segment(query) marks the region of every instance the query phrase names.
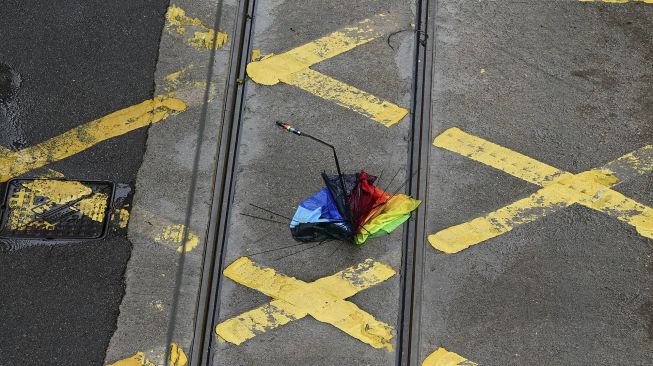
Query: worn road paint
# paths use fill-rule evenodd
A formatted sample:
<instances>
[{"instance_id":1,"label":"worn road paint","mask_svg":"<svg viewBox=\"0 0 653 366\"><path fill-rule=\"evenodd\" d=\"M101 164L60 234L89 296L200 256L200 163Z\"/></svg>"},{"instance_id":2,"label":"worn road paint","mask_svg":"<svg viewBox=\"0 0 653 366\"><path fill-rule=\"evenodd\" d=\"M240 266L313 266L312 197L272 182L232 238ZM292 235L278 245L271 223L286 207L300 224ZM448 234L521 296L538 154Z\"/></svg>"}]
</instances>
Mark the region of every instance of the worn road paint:
<instances>
[{"instance_id":1,"label":"worn road paint","mask_svg":"<svg viewBox=\"0 0 653 366\"><path fill-rule=\"evenodd\" d=\"M121 208L115 211L114 210L113 216L112 218L114 222L116 222L119 228L123 229L127 227L129 223L130 213L128 209L124 208Z\"/></svg>"},{"instance_id":2,"label":"worn road paint","mask_svg":"<svg viewBox=\"0 0 653 366\"><path fill-rule=\"evenodd\" d=\"M431 354L423 361L422 366L478 366L478 364L474 362L470 361L459 355L455 353L450 352L443 348L439 348Z\"/></svg>"},{"instance_id":3,"label":"worn road paint","mask_svg":"<svg viewBox=\"0 0 653 366\"><path fill-rule=\"evenodd\" d=\"M179 253L183 251L188 252L197 247L200 243L200 237L191 231L188 232L188 240L185 245L181 245L183 239L184 225L176 223L135 206L132 210L131 217L139 217L139 221L147 222L147 225L138 225L130 230L130 233L142 236L149 238L162 245L175 250Z\"/></svg>"},{"instance_id":4,"label":"worn road paint","mask_svg":"<svg viewBox=\"0 0 653 366\"><path fill-rule=\"evenodd\" d=\"M228 41L228 37L227 33L218 31L216 38L215 30L203 24L203 23L200 19L187 16L185 10L173 4L168 9L166 16L167 21L166 28L169 29L173 29L177 34L186 35L187 31L186 27L193 27L199 30L198 31L194 31L192 36L188 38L187 43L191 46L200 49L214 49L214 38L216 41L215 48L218 49L222 48Z\"/></svg>"},{"instance_id":5,"label":"worn road paint","mask_svg":"<svg viewBox=\"0 0 653 366\"><path fill-rule=\"evenodd\" d=\"M263 56L260 49L254 49L251 51L251 55L250 60L253 61L259 61Z\"/></svg>"},{"instance_id":6,"label":"worn road paint","mask_svg":"<svg viewBox=\"0 0 653 366\"><path fill-rule=\"evenodd\" d=\"M174 223L148 212L146 214L146 220L151 223L152 230L148 233L150 238L160 243L174 245L176 250L181 253L184 248L187 253L199 245L199 237L191 231L188 235L189 239L185 246L180 245L183 239L179 236L182 231L183 225ZM120 208L113 213L113 220L117 223L120 228L127 228L130 217L130 212L125 208ZM40 175L40 178L65 178L63 173L48 168L44 173ZM67 181L67 185L75 184L77 189L81 192L91 189L81 183L73 181ZM47 190L41 190L39 193L51 200L59 200L57 193L50 195ZM13 153L8 149L0 146L0 156L6 156ZM103 222L104 216L100 221L100 217L91 213L91 217L97 218L99 222ZM84 205L80 209L85 210L90 206ZM32 169L29 169L23 173L26 173ZM20 217L16 220L20 221Z\"/></svg>"},{"instance_id":7,"label":"worn road paint","mask_svg":"<svg viewBox=\"0 0 653 366\"><path fill-rule=\"evenodd\" d=\"M9 209L6 225L10 230L24 230L30 227L35 227L50 230L56 226L56 222L49 222L43 219L38 219L34 217L58 206L70 204L69 210L78 211L92 220L100 223L104 222L109 197L105 194L100 192L92 194L92 189L79 182L43 179L22 184L22 187L9 198L7 204ZM37 202L37 196L47 198L47 202Z\"/></svg>"},{"instance_id":8,"label":"worn road paint","mask_svg":"<svg viewBox=\"0 0 653 366\"><path fill-rule=\"evenodd\" d=\"M380 14L372 18L364 20L353 26L343 28L328 35L281 54L275 55L251 62L247 66L247 74L255 82L264 85L274 85L281 82L298 87L321 98L335 102L340 105L381 123L389 127L399 122L409 111L387 101L382 100L366 92L336 80L326 75L310 69L312 65L346 52L354 48L367 43L397 29L399 23L390 16L385 14Z\"/></svg>"},{"instance_id":9,"label":"worn road paint","mask_svg":"<svg viewBox=\"0 0 653 366\"><path fill-rule=\"evenodd\" d=\"M235 261L224 270L224 275L236 282L259 291L275 299L269 303L218 324L216 328L216 335L221 339L237 345L262 333L306 316L310 315L317 320L334 326L355 338L376 348L393 349L392 340L393 335L391 326L379 321L350 302L343 300L363 290L378 284L393 276L395 272L390 266L369 259L358 265L321 279L308 283L277 273L274 269L260 267L245 256Z\"/></svg>"},{"instance_id":10,"label":"worn road paint","mask_svg":"<svg viewBox=\"0 0 653 366\"><path fill-rule=\"evenodd\" d=\"M195 248L199 243L199 237L192 232L188 232L188 239L185 245L181 245L186 230L184 225L180 224L171 224L164 226L160 233L154 237L154 240L161 243L161 242L172 243L178 245L177 252L180 253L185 252L189 252Z\"/></svg>"},{"instance_id":11,"label":"worn road paint","mask_svg":"<svg viewBox=\"0 0 653 366\"><path fill-rule=\"evenodd\" d=\"M653 209L609 188L653 170L653 145L648 145L608 163L601 167L577 174L568 173L511 150L464 132L456 128L451 128L440 135L433 141L434 145L459 154L529 182L544 187L535 193L479 218L451 227L429 236L429 241L435 248L447 253L455 253L494 237L510 231L516 226L537 220L551 213L574 204L580 204L613 217L634 227L643 236L653 239Z\"/></svg>"},{"instance_id":12,"label":"worn road paint","mask_svg":"<svg viewBox=\"0 0 653 366\"><path fill-rule=\"evenodd\" d=\"M143 352L138 352L130 357L123 359L117 361L108 365L109 366L158 366L148 360Z\"/></svg>"},{"instance_id":13,"label":"worn road paint","mask_svg":"<svg viewBox=\"0 0 653 366\"><path fill-rule=\"evenodd\" d=\"M143 352L138 352L130 357L120 360L107 366L158 366L148 359ZM185 353L182 348L178 347L178 345L172 342L171 346L171 350L169 359L168 366L186 366L188 363L188 359Z\"/></svg>"},{"instance_id":14,"label":"worn road paint","mask_svg":"<svg viewBox=\"0 0 653 366\"><path fill-rule=\"evenodd\" d=\"M22 212L16 208L22 208L27 211L31 211L35 207L34 198L32 192L36 193L54 203L59 204L65 204L79 197L86 195L91 192L91 189L80 182L74 181L59 181L50 179L60 179L65 178L63 173L49 169L39 176L40 180L23 185L26 189L23 195L22 202L9 203L10 207L16 211L12 211L7 223L9 228L16 229L20 229L25 227L25 225L44 225L52 227L52 224L45 222L40 224L31 220L32 215L21 217L17 216ZM93 220L99 222L103 222L108 202L108 198L105 194L98 192L92 196L73 206L72 208L78 210ZM11 150L5 148L0 145L0 156L4 154L12 154ZM29 221L24 220L29 217Z\"/></svg>"},{"instance_id":15,"label":"worn road paint","mask_svg":"<svg viewBox=\"0 0 653 366\"><path fill-rule=\"evenodd\" d=\"M188 363L188 359L185 353L181 347L177 347L179 346L173 342L170 347L171 347L171 349L169 359L169 366L184 366Z\"/></svg>"},{"instance_id":16,"label":"worn road paint","mask_svg":"<svg viewBox=\"0 0 653 366\"><path fill-rule=\"evenodd\" d=\"M194 79L198 76L193 74L194 70L200 71L204 74L203 70L205 66L196 67L192 63L185 67L164 77L164 87L167 92L166 96L170 98L178 98L184 100L188 107L201 106L204 102L205 93L207 86L207 81ZM217 97L218 91L215 84L211 83L209 90L209 96L208 101L211 102Z\"/></svg>"},{"instance_id":17,"label":"worn road paint","mask_svg":"<svg viewBox=\"0 0 653 366\"><path fill-rule=\"evenodd\" d=\"M44 166L50 163L64 159L87 149L103 141L110 139L163 120L172 114L185 111L187 107L186 103L179 99L164 97L158 97L112 113L106 116L79 126L34 146L23 149L16 152L0 152L0 182L4 182L19 175Z\"/></svg>"},{"instance_id":18,"label":"worn road paint","mask_svg":"<svg viewBox=\"0 0 653 366\"><path fill-rule=\"evenodd\" d=\"M169 74L164 77L165 88L169 93L173 92L178 89L181 85L182 81L189 70L194 68L194 64L190 64L177 71Z\"/></svg>"},{"instance_id":19,"label":"worn road paint","mask_svg":"<svg viewBox=\"0 0 653 366\"><path fill-rule=\"evenodd\" d=\"M160 243L174 245L176 250L180 253L185 248L187 252L195 248L199 243L199 237L192 232L188 232L189 240L184 247L180 245L182 240L179 236L173 233L180 233L183 225L174 223L148 212L146 214L146 221L149 222L152 229L147 233L151 239ZM125 208L120 208L113 213L112 221L117 223L120 228L127 228L130 217L130 211ZM65 178L64 174L54 170L48 169L45 173L40 175L40 178ZM56 195L50 197L45 190L40 193L49 199L57 199ZM10 150L0 146L0 155L11 152ZM80 185L79 189L91 189L79 182L69 181Z\"/></svg>"}]
</instances>

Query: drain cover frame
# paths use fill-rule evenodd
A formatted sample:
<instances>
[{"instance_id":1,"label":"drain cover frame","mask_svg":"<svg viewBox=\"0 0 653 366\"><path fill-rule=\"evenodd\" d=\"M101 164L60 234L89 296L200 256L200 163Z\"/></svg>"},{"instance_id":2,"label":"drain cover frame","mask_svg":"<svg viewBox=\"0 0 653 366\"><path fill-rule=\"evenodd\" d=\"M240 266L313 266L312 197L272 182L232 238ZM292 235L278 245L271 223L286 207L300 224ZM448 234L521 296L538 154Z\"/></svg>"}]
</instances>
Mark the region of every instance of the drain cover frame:
<instances>
[{"instance_id":1,"label":"drain cover frame","mask_svg":"<svg viewBox=\"0 0 653 366\"><path fill-rule=\"evenodd\" d=\"M72 240L95 240L104 238L107 234L115 191L115 183L107 181L30 178L15 178L6 183L0 209L1 218L0 223L0 238L31 240L65 241Z\"/></svg>"}]
</instances>

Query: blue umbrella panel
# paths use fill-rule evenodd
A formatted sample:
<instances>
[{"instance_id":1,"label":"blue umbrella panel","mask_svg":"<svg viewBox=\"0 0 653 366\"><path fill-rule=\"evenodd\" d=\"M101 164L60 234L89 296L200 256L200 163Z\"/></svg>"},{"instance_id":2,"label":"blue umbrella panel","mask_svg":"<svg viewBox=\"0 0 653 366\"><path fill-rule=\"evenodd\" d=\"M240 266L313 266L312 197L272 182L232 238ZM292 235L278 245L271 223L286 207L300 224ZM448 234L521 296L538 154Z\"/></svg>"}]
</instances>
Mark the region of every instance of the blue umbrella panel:
<instances>
[{"instance_id":1,"label":"blue umbrella panel","mask_svg":"<svg viewBox=\"0 0 653 366\"><path fill-rule=\"evenodd\" d=\"M306 242L321 241L331 239L350 240L352 236L352 231L346 221L342 216L334 199L328 188L324 187L318 192L302 202L301 202L294 215L290 224L291 233L294 238L299 241Z\"/></svg>"}]
</instances>

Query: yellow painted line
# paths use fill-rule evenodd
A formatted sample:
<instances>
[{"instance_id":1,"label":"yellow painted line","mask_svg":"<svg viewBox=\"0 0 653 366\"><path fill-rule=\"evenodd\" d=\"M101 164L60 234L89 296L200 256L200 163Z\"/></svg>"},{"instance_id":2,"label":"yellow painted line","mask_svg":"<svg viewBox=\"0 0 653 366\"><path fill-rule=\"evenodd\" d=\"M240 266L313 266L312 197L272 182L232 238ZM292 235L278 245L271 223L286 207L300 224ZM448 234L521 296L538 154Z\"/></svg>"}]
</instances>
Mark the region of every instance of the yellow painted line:
<instances>
[{"instance_id":1,"label":"yellow painted line","mask_svg":"<svg viewBox=\"0 0 653 366\"><path fill-rule=\"evenodd\" d=\"M347 108L383 124L388 127L399 122L408 112L407 110L399 107L389 102L380 99L366 92L332 78L326 75L310 69L305 69L289 75L282 80L288 84L295 86L319 97L323 99L335 102L339 105Z\"/></svg>"},{"instance_id":2,"label":"yellow painted line","mask_svg":"<svg viewBox=\"0 0 653 366\"><path fill-rule=\"evenodd\" d=\"M450 128L435 138L433 142L433 145L459 154L481 163L502 171L537 185L544 185L548 184L558 177L567 174L571 175L549 165L543 163L524 155L465 132L457 128Z\"/></svg>"},{"instance_id":3,"label":"yellow painted line","mask_svg":"<svg viewBox=\"0 0 653 366\"><path fill-rule=\"evenodd\" d=\"M19 175L44 166L50 163L64 159L92 147L98 143L163 120L174 113L185 111L187 106L182 100L164 97L158 97L115 112L96 120L84 124L39 144L16 152L0 152L0 182L4 182Z\"/></svg>"},{"instance_id":4,"label":"yellow painted line","mask_svg":"<svg viewBox=\"0 0 653 366\"><path fill-rule=\"evenodd\" d=\"M318 321L330 324L359 340L375 348L382 348L392 350L392 327L376 319L345 299L364 289L371 287L393 276L396 272L389 266L369 259L359 265L318 280L311 283L307 283L278 273L273 269L260 267L245 256L235 261L224 270L224 275L236 282L259 291L274 299L270 303L218 324L216 334L221 339L235 344L239 344L259 334L305 316L310 315Z\"/></svg>"},{"instance_id":5,"label":"yellow painted line","mask_svg":"<svg viewBox=\"0 0 653 366\"><path fill-rule=\"evenodd\" d=\"M130 357L122 359L108 365L109 366L156 366L158 365L147 358L143 352L138 352ZM169 360L167 364L169 366L185 366L188 364L188 360L187 356L181 347L174 343L170 345L171 349Z\"/></svg>"},{"instance_id":6,"label":"yellow painted line","mask_svg":"<svg viewBox=\"0 0 653 366\"><path fill-rule=\"evenodd\" d=\"M431 354L423 361L422 366L478 366L478 364L474 362L470 361L463 357L455 353L448 351L443 348L439 348Z\"/></svg>"},{"instance_id":7,"label":"yellow painted line","mask_svg":"<svg viewBox=\"0 0 653 366\"><path fill-rule=\"evenodd\" d=\"M334 101L340 105L381 123L389 127L399 122L409 111L387 101L385 101L359 89L336 80L309 68L313 65L346 52L380 37L397 28L398 24L390 15L380 14L372 18L361 21L357 25L343 28L330 34L281 54L265 57L257 61L250 62L247 66L247 74L255 82L264 85L274 85L280 82L295 86L326 100ZM261 56L259 51L256 56Z\"/></svg>"},{"instance_id":8,"label":"yellow painted line","mask_svg":"<svg viewBox=\"0 0 653 366\"><path fill-rule=\"evenodd\" d=\"M220 49L228 42L228 35L224 32L218 31L217 36L214 29L205 25L200 19L187 16L185 10L176 5L172 4L168 9L166 16L167 23L166 26L167 29L173 29L178 35L186 35L187 31L186 27L192 27L199 30L193 32L192 36L187 39L187 43L194 48L203 49L213 49L214 47L214 39L217 40L215 48Z\"/></svg>"},{"instance_id":9,"label":"yellow painted line","mask_svg":"<svg viewBox=\"0 0 653 366\"><path fill-rule=\"evenodd\" d=\"M429 236L429 241L435 248L447 253L456 253L469 247L510 231L517 226L534 221L570 205L577 203L614 217L634 227L643 236L653 239L653 209L641 204L610 188L625 180L653 171L653 145L648 145L621 157L599 168L577 174L565 172L516 152L467 133L456 128L451 128L440 135L433 141L434 145L460 154L474 160L543 187L535 193L479 218L451 227Z\"/></svg>"}]
</instances>

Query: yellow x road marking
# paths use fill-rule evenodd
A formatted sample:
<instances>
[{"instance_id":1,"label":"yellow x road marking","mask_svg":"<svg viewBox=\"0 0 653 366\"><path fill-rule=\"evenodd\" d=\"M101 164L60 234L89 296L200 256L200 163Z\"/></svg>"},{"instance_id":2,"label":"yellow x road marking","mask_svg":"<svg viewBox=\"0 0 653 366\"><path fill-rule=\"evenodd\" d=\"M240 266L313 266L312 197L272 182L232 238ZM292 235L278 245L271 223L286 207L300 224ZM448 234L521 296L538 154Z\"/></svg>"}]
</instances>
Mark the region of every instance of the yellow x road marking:
<instances>
[{"instance_id":1,"label":"yellow x road marking","mask_svg":"<svg viewBox=\"0 0 653 366\"><path fill-rule=\"evenodd\" d=\"M4 149L0 152L0 183L27 172L44 166L50 163L64 159L87 149L102 141L109 139L163 120L173 113L186 110L186 104L178 99L163 97L158 97L112 113L106 116L77 127L62 134L31 147L15 152Z\"/></svg>"},{"instance_id":2,"label":"yellow x road marking","mask_svg":"<svg viewBox=\"0 0 653 366\"><path fill-rule=\"evenodd\" d=\"M397 29L397 22L390 16L386 14L379 14L372 18L361 21L356 26L346 27L321 38L298 47L282 54L270 56L248 64L247 69L248 76L257 83L265 85L274 85L281 82L298 87L310 93L327 100L333 101L340 105L381 123L389 127L399 122L409 111L387 101L382 100L366 92L344 83L311 69L310 66L348 51L367 43Z\"/></svg>"},{"instance_id":3,"label":"yellow x road marking","mask_svg":"<svg viewBox=\"0 0 653 366\"><path fill-rule=\"evenodd\" d=\"M653 209L611 189L618 184L649 172L653 169L653 145L647 145L606 164L601 167L577 174L569 173L462 131L453 127L440 135L433 141L434 145L457 153L532 183L543 187L531 196L514 202L485 216L451 227L429 236L429 241L435 248L447 253L454 253L507 232L519 225L534 221L544 216L574 204L580 204L618 219L634 227L643 236L653 239Z\"/></svg>"},{"instance_id":4,"label":"yellow x road marking","mask_svg":"<svg viewBox=\"0 0 653 366\"><path fill-rule=\"evenodd\" d=\"M216 335L224 340L237 345L262 333L306 316L310 315L318 321L330 324L350 335L376 348L392 349L392 327L377 320L372 316L345 299L384 281L393 276L395 272L390 266L368 259L358 265L309 283L277 273L274 269L259 267L247 257L242 257L227 267L224 271L225 276L240 284L257 290L275 299L269 303L218 324L216 328Z\"/></svg>"}]
</instances>

